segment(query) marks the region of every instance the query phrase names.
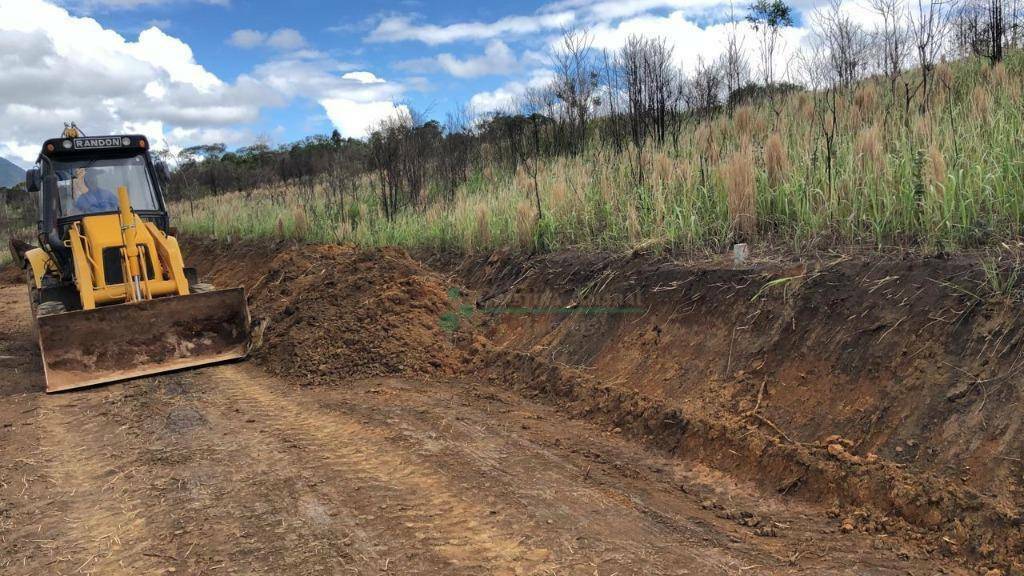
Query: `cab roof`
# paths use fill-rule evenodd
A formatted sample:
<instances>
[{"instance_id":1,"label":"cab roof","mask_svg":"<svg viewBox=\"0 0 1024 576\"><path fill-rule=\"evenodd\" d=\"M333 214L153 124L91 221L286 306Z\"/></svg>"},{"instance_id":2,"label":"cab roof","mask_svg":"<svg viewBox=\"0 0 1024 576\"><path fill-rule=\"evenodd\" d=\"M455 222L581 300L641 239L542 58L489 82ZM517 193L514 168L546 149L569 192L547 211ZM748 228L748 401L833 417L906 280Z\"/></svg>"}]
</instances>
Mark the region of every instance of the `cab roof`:
<instances>
[{"instance_id":1,"label":"cab roof","mask_svg":"<svg viewBox=\"0 0 1024 576\"><path fill-rule=\"evenodd\" d=\"M149 152L149 141L144 135L136 134L124 134L122 135L111 135L68 138L57 138L46 140L43 145L40 154L49 158L71 156L94 156L138 151Z\"/></svg>"}]
</instances>

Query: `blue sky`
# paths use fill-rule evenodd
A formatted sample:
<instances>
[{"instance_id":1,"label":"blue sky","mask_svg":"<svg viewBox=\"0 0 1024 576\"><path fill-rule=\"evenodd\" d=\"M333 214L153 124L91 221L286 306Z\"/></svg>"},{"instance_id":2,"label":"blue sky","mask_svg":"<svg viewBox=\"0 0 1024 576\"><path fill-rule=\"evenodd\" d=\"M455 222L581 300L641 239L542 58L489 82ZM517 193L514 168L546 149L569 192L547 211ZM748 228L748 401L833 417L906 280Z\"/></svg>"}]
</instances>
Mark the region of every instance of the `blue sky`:
<instances>
[{"instance_id":1,"label":"blue sky","mask_svg":"<svg viewBox=\"0 0 1024 576\"><path fill-rule=\"evenodd\" d=\"M586 27L596 49L616 50L629 34L665 37L675 48L675 57L684 70L692 69L699 57L711 61L721 53L727 31L729 5L719 0L559 0L509 3L493 0L471 2L407 0L383 2L344 2L240 0L0 0L0 154L24 165L30 162L42 139L58 134L64 120L76 120L88 133L140 131L171 151L197 143L223 142L234 148L262 138L275 145L337 128L345 135L359 137L383 118L409 108L441 120L451 111L466 108L478 115L506 108L527 89L551 81L551 56L562 27ZM782 59L799 47L807 31L799 26L785 31ZM753 61L757 38L746 24L738 27ZM801 14L815 8L812 0L792 2ZM743 17L745 3L736 3L735 13Z\"/></svg>"},{"instance_id":2,"label":"blue sky","mask_svg":"<svg viewBox=\"0 0 1024 576\"><path fill-rule=\"evenodd\" d=\"M280 55L280 51L265 45L245 50L230 44L231 34L238 30L258 31L270 37L276 30L289 29L299 32L308 48L319 51L354 70L368 70L380 77L410 86L398 100L433 116L443 117L446 112L468 102L475 93L500 87L504 83L505 69L464 79L443 73L435 66L417 62L428 55L451 54L459 58L471 58L486 48L486 42L462 41L431 46L417 41L373 42L366 40L383 18L409 15L424 24L446 25L466 21L494 21L512 13L497 2L468 7L465 2L421 2L410 0L390 2L325 2L313 0L293 0L282 2L234 0L226 6L192 2L169 2L132 9L92 9L92 16L129 38L153 24L190 45L197 61L222 78L232 78ZM275 139L293 140L315 132L328 132L334 128L321 106L309 99L284 107L268 108L264 114L266 126L285 127L285 131L275 131ZM539 2L524 2L516 6L516 12L530 13L543 5Z\"/></svg>"}]
</instances>

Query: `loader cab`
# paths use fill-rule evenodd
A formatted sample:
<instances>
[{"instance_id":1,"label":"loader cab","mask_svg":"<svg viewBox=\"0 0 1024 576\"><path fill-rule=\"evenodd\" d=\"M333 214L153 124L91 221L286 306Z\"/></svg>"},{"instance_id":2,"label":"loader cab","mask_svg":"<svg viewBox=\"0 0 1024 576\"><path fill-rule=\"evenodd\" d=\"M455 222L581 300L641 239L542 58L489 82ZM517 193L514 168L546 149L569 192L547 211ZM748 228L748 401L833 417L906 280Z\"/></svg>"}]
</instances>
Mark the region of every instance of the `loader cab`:
<instances>
[{"instance_id":1,"label":"loader cab","mask_svg":"<svg viewBox=\"0 0 1024 576\"><path fill-rule=\"evenodd\" d=\"M154 164L150 156L148 140L142 135L117 135L96 137L59 138L46 141L38 158L36 166L26 174L26 183L29 191L39 192L39 212L38 228L40 239L62 265L70 256L66 244L69 228L86 217L117 213L117 189L122 186L127 188L133 211L143 220L151 222L166 233L170 225L161 187L162 181L166 181L166 167L162 164Z\"/></svg>"}]
</instances>

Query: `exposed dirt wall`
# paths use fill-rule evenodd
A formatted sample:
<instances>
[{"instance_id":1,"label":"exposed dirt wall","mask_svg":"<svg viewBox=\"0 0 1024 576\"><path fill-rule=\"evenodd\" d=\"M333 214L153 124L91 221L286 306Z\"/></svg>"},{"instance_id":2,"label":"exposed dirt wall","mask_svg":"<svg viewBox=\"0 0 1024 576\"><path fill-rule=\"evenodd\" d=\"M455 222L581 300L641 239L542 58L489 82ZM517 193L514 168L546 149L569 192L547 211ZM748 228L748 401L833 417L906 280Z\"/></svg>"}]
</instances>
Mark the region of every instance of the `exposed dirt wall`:
<instances>
[{"instance_id":1,"label":"exposed dirt wall","mask_svg":"<svg viewBox=\"0 0 1024 576\"><path fill-rule=\"evenodd\" d=\"M499 314L483 324L494 342L601 375L601 380L710 414L742 414L755 408L796 442L818 442L836 434L852 442L851 453L878 455L910 468L954 475L966 485L1016 499L1021 495L1022 466L1019 458L1024 451L1020 399L1024 361L1024 310L988 291L978 263L967 260L835 261L741 270L693 268L651 259L584 257L577 254L547 257L524 263L511 258L479 260L465 264L459 274L482 291L479 308L521 308L522 301L543 302L542 309L575 304L582 314Z\"/></svg>"},{"instance_id":2,"label":"exposed dirt wall","mask_svg":"<svg viewBox=\"0 0 1024 576\"><path fill-rule=\"evenodd\" d=\"M1020 308L986 287L987 280L977 260L875 260L845 259L739 269L680 265L664 259L563 254L525 260L510 256L473 259L460 266L459 275L482 293L476 309L510 310L482 321L481 328L497 345L529 354L506 362L527 372L526 380L550 380L552 389L566 391L565 378L537 373L536 361L575 369L573 392L566 395L579 402L580 381L590 382L588 395L602 399L579 411L596 412L640 436L656 437L675 451L761 482L764 487L846 507L867 507L874 512L851 522L875 529L896 517L928 532L954 534L957 552L1020 555L1022 452L1020 399L1023 325ZM522 313L523 308L535 308L547 313ZM580 312L549 311L568 306Z\"/></svg>"},{"instance_id":3,"label":"exposed dirt wall","mask_svg":"<svg viewBox=\"0 0 1024 576\"><path fill-rule=\"evenodd\" d=\"M441 274L398 250L363 252L344 247L222 246L193 242L186 245L190 259L222 286L246 284L255 316L265 319L256 360L272 371L325 385L350 376L393 374L488 377L529 394L547 398L579 417L594 418L653 446L757 482L762 488L823 504L843 530L901 534L924 541L937 554L1015 567L1022 557L1021 477L1024 442L1019 433L1023 321L1018 308L990 290L976 260L826 259L737 270L721 265L685 265L654 257L559 254L532 258L498 255L469 259Z\"/></svg>"}]
</instances>

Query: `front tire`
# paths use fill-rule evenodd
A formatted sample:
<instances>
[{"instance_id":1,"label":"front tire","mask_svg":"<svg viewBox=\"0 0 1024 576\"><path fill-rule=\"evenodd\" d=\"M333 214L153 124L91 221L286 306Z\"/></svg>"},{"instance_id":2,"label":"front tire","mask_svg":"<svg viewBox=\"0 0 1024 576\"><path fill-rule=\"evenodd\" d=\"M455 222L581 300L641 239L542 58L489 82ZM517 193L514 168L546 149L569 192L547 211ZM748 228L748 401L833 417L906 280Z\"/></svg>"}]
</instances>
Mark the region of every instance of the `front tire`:
<instances>
[{"instance_id":1,"label":"front tire","mask_svg":"<svg viewBox=\"0 0 1024 576\"><path fill-rule=\"evenodd\" d=\"M39 291L35 285L35 278L34 273L31 267L27 267L25 270L25 280L29 298L31 310L33 317L36 315L39 301Z\"/></svg>"},{"instance_id":2,"label":"front tire","mask_svg":"<svg viewBox=\"0 0 1024 576\"><path fill-rule=\"evenodd\" d=\"M57 301L48 301L38 304L36 312L36 316L38 317L62 314L67 312L67 307L63 302Z\"/></svg>"}]
</instances>

